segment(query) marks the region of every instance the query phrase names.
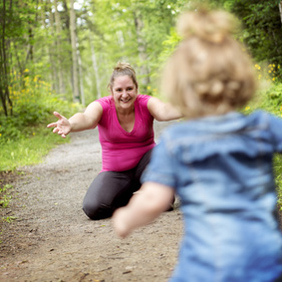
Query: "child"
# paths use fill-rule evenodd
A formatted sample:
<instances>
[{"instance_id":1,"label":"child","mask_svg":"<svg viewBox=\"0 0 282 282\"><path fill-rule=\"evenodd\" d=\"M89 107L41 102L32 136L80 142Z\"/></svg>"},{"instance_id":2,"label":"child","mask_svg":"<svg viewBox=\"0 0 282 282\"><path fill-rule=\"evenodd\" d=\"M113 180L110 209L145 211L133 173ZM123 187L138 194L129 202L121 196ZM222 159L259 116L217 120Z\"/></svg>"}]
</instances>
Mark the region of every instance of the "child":
<instances>
[{"instance_id":1,"label":"child","mask_svg":"<svg viewBox=\"0 0 282 282\"><path fill-rule=\"evenodd\" d=\"M169 60L163 76L164 88L170 95L171 102L180 109L187 120L171 127L162 136L159 145L154 148L151 161L143 176L143 185L139 193L132 198L128 206L117 210L113 218L114 227L119 236L124 237L136 228L149 223L167 209L175 192L180 198L184 221L184 236L180 251L178 264L170 281L215 282L266 282L282 280L281 248L282 240L275 215L276 197L272 166L273 153L282 151L282 120L263 111L257 111L247 116L235 111L247 103L255 91L255 81L251 62L243 48L231 35L236 28L236 22L228 12L199 9L194 12L188 12L180 17L179 26L183 39Z\"/></svg>"}]
</instances>

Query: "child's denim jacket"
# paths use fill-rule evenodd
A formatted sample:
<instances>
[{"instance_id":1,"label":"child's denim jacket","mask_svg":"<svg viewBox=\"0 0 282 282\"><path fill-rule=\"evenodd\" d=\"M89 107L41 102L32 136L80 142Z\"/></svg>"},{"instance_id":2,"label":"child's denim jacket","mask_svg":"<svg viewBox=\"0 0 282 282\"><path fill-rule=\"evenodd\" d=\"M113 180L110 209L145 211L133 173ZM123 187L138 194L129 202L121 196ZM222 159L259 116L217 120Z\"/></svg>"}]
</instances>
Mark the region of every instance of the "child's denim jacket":
<instances>
[{"instance_id":1,"label":"child's denim jacket","mask_svg":"<svg viewBox=\"0 0 282 282\"><path fill-rule=\"evenodd\" d=\"M155 182L168 186L173 187L180 198L183 215L185 232L180 251L178 264L170 281L211 282L215 281L234 282L267 282L274 281L282 274L281 253L281 235L278 225L276 213L276 197L272 166L273 153L282 151L282 120L262 111L258 111L248 116L239 113L233 112L223 116L211 117L180 123L168 129L162 136L158 145L154 148L151 162L143 175L142 182Z\"/></svg>"}]
</instances>

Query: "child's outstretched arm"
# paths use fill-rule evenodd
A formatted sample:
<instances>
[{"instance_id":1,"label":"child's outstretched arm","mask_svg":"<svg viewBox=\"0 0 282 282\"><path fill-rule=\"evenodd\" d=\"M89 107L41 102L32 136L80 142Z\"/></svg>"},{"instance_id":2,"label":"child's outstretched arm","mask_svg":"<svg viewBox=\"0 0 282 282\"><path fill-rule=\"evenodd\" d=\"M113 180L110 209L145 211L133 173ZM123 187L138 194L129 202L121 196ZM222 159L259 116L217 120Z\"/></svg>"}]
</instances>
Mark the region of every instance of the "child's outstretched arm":
<instances>
[{"instance_id":1,"label":"child's outstretched arm","mask_svg":"<svg viewBox=\"0 0 282 282\"><path fill-rule=\"evenodd\" d=\"M114 214L112 219L115 231L120 237L124 238L130 234L133 230L137 228L148 224L156 218L163 212L167 210L172 201L174 196L174 192L173 188L160 184L152 182L148 182L143 184L139 191L132 197L128 205L117 210Z\"/></svg>"}]
</instances>

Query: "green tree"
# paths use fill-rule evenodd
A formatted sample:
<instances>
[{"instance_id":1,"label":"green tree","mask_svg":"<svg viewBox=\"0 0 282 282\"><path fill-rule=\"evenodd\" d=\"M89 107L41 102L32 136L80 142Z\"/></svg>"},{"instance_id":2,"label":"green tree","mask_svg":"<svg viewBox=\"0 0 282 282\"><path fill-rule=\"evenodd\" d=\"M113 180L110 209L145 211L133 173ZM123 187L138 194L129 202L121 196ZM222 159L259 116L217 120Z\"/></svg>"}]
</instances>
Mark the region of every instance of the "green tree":
<instances>
[{"instance_id":1,"label":"green tree","mask_svg":"<svg viewBox=\"0 0 282 282\"><path fill-rule=\"evenodd\" d=\"M277 72L282 71L278 67L282 59L282 31L281 24L282 20L281 9L281 0L269 0L265 1L249 0L232 0L224 1L221 0L217 1L212 1L218 3L232 12L243 22L243 31L241 35L242 40L245 42L251 53L257 62L264 62L269 63L275 66ZM281 72L279 79L282 79Z\"/></svg>"},{"instance_id":2,"label":"green tree","mask_svg":"<svg viewBox=\"0 0 282 282\"><path fill-rule=\"evenodd\" d=\"M245 29L244 35L244 39L251 50L253 54L258 61L268 60L269 62L277 64L281 62L282 56L282 39L281 20L279 10L279 6L277 1L265 1L262 3L257 3L258 1L242 1L236 1L233 6L232 11L236 13L243 20Z\"/></svg>"},{"instance_id":3,"label":"green tree","mask_svg":"<svg viewBox=\"0 0 282 282\"><path fill-rule=\"evenodd\" d=\"M15 79L15 75L19 79L21 79L24 70L29 62L33 60L34 46L34 28L36 25L38 7L34 4L32 0L26 1L24 3L21 1L16 2L3 0L0 4L0 14L1 12L0 22L0 94L3 112L6 116L13 113L13 104L10 92L12 83Z\"/></svg>"},{"instance_id":4,"label":"green tree","mask_svg":"<svg viewBox=\"0 0 282 282\"><path fill-rule=\"evenodd\" d=\"M173 49L162 43L169 40L171 32L174 39L174 25L176 17L187 1L149 0L136 1L120 0L96 0L83 7L85 14L81 13L80 18L83 19L82 24L78 26L80 46L83 46L82 55L82 60L87 64L87 59L83 59L91 57L89 53L90 47L83 39L87 33L87 38L91 38L91 42L95 48L95 55L98 68L101 88L103 93L105 93L107 82L113 67L117 61L129 61L137 71L141 92L150 93L146 87L156 85L159 73L160 59L165 57L161 55L166 48ZM95 77L94 72L92 71L86 74ZM91 86L92 92L97 92L96 88ZM91 78L84 78L89 81ZM91 34L89 37L89 30Z\"/></svg>"}]
</instances>

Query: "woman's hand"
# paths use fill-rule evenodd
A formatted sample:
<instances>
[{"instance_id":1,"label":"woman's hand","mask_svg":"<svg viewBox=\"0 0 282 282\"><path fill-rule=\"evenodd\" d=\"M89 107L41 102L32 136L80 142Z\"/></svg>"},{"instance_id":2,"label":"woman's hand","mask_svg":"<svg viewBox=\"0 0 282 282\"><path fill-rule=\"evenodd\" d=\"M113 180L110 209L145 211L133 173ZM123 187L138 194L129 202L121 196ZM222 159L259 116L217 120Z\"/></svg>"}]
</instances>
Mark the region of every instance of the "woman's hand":
<instances>
[{"instance_id":1,"label":"woman's hand","mask_svg":"<svg viewBox=\"0 0 282 282\"><path fill-rule=\"evenodd\" d=\"M67 118L66 118L57 112L52 113L58 118L58 121L53 123L48 124L47 127L48 128L54 127L53 132L53 133L57 133L62 136L61 137L65 138L67 134L69 134L71 130L71 125Z\"/></svg>"}]
</instances>

